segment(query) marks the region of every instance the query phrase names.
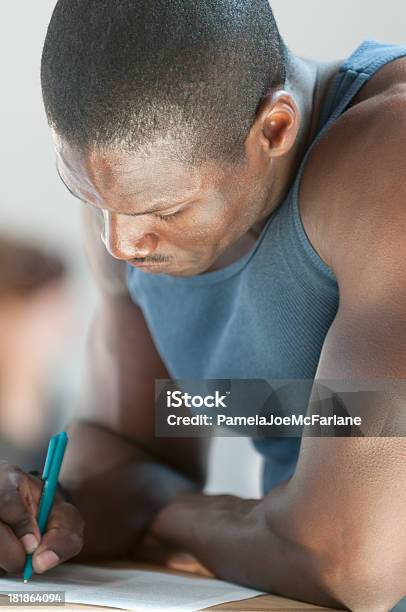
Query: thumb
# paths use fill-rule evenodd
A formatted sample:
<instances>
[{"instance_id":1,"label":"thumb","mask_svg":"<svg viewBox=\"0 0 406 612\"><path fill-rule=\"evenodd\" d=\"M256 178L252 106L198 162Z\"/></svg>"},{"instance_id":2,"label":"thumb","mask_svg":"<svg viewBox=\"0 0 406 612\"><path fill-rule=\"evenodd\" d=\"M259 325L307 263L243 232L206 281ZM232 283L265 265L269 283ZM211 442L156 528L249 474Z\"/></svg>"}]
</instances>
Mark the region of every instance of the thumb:
<instances>
[{"instance_id":1,"label":"thumb","mask_svg":"<svg viewBox=\"0 0 406 612\"><path fill-rule=\"evenodd\" d=\"M33 568L36 573L42 573L79 554L83 546L83 542L84 522L79 512L72 504L65 502L61 502L52 510L46 531L43 536L40 545L35 552L33 558Z\"/></svg>"}]
</instances>

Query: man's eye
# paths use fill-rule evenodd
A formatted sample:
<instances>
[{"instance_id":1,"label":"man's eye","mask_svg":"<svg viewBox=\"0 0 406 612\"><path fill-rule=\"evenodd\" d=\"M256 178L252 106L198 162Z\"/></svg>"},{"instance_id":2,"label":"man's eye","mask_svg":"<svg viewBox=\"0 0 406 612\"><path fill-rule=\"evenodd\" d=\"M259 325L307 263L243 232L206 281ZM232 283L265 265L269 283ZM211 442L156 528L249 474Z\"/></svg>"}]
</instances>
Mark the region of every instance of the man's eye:
<instances>
[{"instance_id":1,"label":"man's eye","mask_svg":"<svg viewBox=\"0 0 406 612\"><path fill-rule=\"evenodd\" d=\"M173 219L181 213L181 210L179 210L169 214L164 215L156 214L154 215L161 220L165 221L169 221Z\"/></svg>"}]
</instances>

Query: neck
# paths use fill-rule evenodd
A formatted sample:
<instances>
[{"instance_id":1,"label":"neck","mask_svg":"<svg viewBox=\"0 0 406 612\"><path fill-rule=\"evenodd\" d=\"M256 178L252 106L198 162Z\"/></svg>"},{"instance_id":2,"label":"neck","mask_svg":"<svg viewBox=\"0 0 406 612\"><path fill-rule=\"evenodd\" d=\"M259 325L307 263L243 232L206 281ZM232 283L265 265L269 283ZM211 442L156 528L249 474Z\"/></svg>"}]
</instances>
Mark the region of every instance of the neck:
<instances>
[{"instance_id":1,"label":"neck","mask_svg":"<svg viewBox=\"0 0 406 612\"><path fill-rule=\"evenodd\" d=\"M272 185L267 207L259 223L262 227L271 213L283 202L287 194L307 149L315 136L324 100L330 84L342 61L326 62L317 62L300 58L289 52L287 76L285 88L294 98L299 109L301 118L301 126L295 144L286 156L274 160L272 170Z\"/></svg>"}]
</instances>

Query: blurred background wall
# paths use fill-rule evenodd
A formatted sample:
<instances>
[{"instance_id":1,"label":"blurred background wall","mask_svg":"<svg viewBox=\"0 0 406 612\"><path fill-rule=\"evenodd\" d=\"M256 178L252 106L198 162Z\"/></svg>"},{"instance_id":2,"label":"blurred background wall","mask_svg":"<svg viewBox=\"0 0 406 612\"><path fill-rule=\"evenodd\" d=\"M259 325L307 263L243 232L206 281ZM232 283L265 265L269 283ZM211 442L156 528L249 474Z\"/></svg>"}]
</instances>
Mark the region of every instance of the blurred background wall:
<instances>
[{"instance_id":1,"label":"blurred background wall","mask_svg":"<svg viewBox=\"0 0 406 612\"><path fill-rule=\"evenodd\" d=\"M1 72L0 123L0 229L58 249L66 258L72 270L72 286L79 314L76 327L77 331L65 364L66 387L71 395L66 407L74 406L75 392L80 376L85 331L97 298L86 266L81 243L78 202L71 197L60 182L54 170L54 158L41 100L39 77L40 56L47 25L56 0L1 0L0 5L0 52ZM379 0L273 0L272 5L286 43L299 55L316 59L345 58L365 37L396 43L406 43L405 17L406 7L404 0L388 0L384 4ZM211 477L209 486L210 492L227 491L248 496L259 495L259 460L253 453L247 440L227 438L216 440L212 457L212 465L216 468Z\"/></svg>"}]
</instances>

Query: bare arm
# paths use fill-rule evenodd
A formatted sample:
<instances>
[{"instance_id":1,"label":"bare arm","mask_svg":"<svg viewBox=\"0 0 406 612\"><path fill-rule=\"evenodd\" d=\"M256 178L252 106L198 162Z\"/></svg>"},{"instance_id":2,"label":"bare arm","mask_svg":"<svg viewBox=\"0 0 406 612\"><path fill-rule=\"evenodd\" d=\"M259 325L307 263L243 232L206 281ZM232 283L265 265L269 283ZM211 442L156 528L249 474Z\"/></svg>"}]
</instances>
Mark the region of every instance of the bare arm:
<instances>
[{"instance_id":1,"label":"bare arm","mask_svg":"<svg viewBox=\"0 0 406 612\"><path fill-rule=\"evenodd\" d=\"M76 419L69 429L70 443L60 482L71 494L86 523L83 557L96 556L122 556L133 552L151 519L163 505L181 493L200 490L205 478L205 448L200 440L184 440L157 439L154 435L154 379L159 378L170 378L155 348L141 312L131 300L125 286L122 264L111 259L101 244L93 211L84 211L86 242L93 271L102 292L102 301L94 320L89 339L85 378L81 403ZM110 518L106 529L106 516Z\"/></svg>"},{"instance_id":2,"label":"bare arm","mask_svg":"<svg viewBox=\"0 0 406 612\"><path fill-rule=\"evenodd\" d=\"M358 612L386 611L395 605L406 593L406 437L366 438L319 438L303 437L296 473L293 477L279 485L261 501L248 501L229 496L207 497L200 495L185 497L162 510L153 526L154 533L166 542L180 545L198 558L205 566L222 578L298 599L333 607L345 606ZM405 363L406 331L404 316L406 309L406 294L400 302L398 294L396 308L386 312L376 308L368 320L366 312L350 313L343 305L327 336L319 366L318 377L327 378L406 377ZM404 411L406 397L388 393L386 404L382 404L382 411L390 425L391 419L402 421L399 411Z\"/></svg>"}]
</instances>

